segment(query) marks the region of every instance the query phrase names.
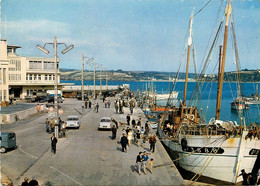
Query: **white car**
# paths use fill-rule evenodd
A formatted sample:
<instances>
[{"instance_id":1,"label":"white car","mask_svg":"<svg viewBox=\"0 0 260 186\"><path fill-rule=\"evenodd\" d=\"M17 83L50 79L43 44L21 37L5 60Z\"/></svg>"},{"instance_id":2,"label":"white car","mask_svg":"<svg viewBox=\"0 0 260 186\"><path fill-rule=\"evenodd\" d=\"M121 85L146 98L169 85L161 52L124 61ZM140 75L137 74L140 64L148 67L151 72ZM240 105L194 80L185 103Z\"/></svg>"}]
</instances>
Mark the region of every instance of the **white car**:
<instances>
[{"instance_id":1,"label":"white car","mask_svg":"<svg viewBox=\"0 0 260 186\"><path fill-rule=\"evenodd\" d=\"M158 127L158 123L154 122L150 122L152 121L148 122L148 123L152 129L157 129Z\"/></svg>"},{"instance_id":2,"label":"white car","mask_svg":"<svg viewBox=\"0 0 260 186\"><path fill-rule=\"evenodd\" d=\"M111 130L114 124L112 121L111 117L103 117L102 119L101 117L100 123L98 128L99 130L102 129L107 129Z\"/></svg>"},{"instance_id":3,"label":"white car","mask_svg":"<svg viewBox=\"0 0 260 186\"><path fill-rule=\"evenodd\" d=\"M79 116L74 116L76 115L72 116L69 116L67 117L66 128L71 128L69 127L75 128L79 128L80 126L80 121Z\"/></svg>"}]
</instances>

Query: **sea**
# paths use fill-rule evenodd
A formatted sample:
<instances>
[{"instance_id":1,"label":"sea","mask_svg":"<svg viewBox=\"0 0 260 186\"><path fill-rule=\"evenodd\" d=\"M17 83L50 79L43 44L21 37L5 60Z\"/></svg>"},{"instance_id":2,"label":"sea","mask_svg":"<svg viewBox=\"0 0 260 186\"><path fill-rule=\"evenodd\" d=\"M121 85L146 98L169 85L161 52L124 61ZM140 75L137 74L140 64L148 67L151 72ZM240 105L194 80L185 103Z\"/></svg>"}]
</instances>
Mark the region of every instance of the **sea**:
<instances>
[{"instance_id":1,"label":"sea","mask_svg":"<svg viewBox=\"0 0 260 186\"><path fill-rule=\"evenodd\" d=\"M238 96L237 90L238 84L234 82L224 82L223 87L220 118L222 120L236 121L239 124L244 123L248 125L252 123L260 123L260 104L250 105L250 108L242 111L236 111L231 109L231 101ZM205 82L202 87L200 91L200 96L196 98L195 106L199 108L200 112L200 117L201 115L207 123L211 118L215 118L216 109L217 89L217 83L213 82ZM124 84L129 84L131 90L135 92L148 90L152 91L152 87L157 94L164 93L169 93L173 86L173 82L171 81L121 81L108 81L107 85L117 85L121 86ZM257 89L257 85L260 89L260 83L241 83L241 90L243 96L249 96L256 93ZM186 103L194 105L194 100L191 104L190 100L196 86L196 82L189 82L187 90L187 99ZM183 100L184 82L177 82L173 90L178 92L178 100ZM73 83L76 85L81 85L81 81L61 80L61 83ZM84 81L84 85L93 85L93 81ZM106 81L102 81L102 86L106 85ZM96 86L99 86L100 81L96 81Z\"/></svg>"}]
</instances>

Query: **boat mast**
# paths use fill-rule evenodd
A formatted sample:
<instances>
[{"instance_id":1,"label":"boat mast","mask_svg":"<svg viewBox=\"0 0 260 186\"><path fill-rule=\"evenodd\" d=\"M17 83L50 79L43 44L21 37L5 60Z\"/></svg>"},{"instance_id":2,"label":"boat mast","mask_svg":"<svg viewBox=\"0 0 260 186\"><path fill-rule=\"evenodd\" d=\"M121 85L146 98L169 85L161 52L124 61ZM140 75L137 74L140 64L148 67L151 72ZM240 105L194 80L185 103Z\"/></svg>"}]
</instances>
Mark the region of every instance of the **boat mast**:
<instances>
[{"instance_id":1,"label":"boat mast","mask_svg":"<svg viewBox=\"0 0 260 186\"><path fill-rule=\"evenodd\" d=\"M220 45L219 54L219 63L218 78L218 82L217 95L220 95L219 94L220 88L220 83L219 85L220 80L221 76L220 78L222 63L221 64L222 54L222 45ZM217 107L216 112L216 120L218 116L218 119L220 114L220 109L217 109L221 107L217 104L221 104L220 103L219 99L218 101L219 97L220 96L218 96L217 97L217 102L216 109Z\"/></svg>"},{"instance_id":2,"label":"boat mast","mask_svg":"<svg viewBox=\"0 0 260 186\"><path fill-rule=\"evenodd\" d=\"M226 56L227 43L228 35L228 29L229 19L231 12L231 0L229 0L226 9L225 13L226 17L225 29L224 40L223 52L221 68L220 77L218 82L219 86L219 88L217 98L216 118L216 120L219 120L220 117L221 101L223 86L223 82L224 72Z\"/></svg>"},{"instance_id":3,"label":"boat mast","mask_svg":"<svg viewBox=\"0 0 260 186\"><path fill-rule=\"evenodd\" d=\"M189 64L190 56L190 52L192 41L192 35L191 37L192 31L192 27L193 17L193 13L192 13L190 18L189 25L189 31L188 46L188 53L187 58L186 73L185 82L184 95L183 102L183 106L186 106L186 102L187 86L188 80Z\"/></svg>"}]
</instances>

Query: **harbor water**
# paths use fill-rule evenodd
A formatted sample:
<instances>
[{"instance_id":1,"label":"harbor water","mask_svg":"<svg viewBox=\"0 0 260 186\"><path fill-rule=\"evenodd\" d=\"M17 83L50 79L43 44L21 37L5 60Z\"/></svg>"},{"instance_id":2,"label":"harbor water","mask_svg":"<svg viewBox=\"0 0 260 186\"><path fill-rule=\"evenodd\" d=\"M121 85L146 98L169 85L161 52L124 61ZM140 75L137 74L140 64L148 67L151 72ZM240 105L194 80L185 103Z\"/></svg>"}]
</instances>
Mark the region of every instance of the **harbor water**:
<instances>
[{"instance_id":1,"label":"harbor water","mask_svg":"<svg viewBox=\"0 0 260 186\"><path fill-rule=\"evenodd\" d=\"M243 111L237 111L231 110L231 103L233 99L237 97L237 83L231 83L225 82L223 86L222 100L221 107L221 114L220 116L221 120L225 120L236 121L239 125L241 122L241 118L245 117L245 121L247 125L255 122L260 123L260 105L250 105L250 108ZM216 107L217 87L217 83L205 82L202 89L200 95L197 99L196 105L200 110L200 114L207 122L213 117L215 117ZM129 84L131 90L135 92L139 90L140 91L145 91L147 86L147 89L151 91L152 87L158 94L163 93L169 93L169 86L171 90L173 82L163 81L154 81L153 83L149 82L141 81L108 81L108 85L118 85ZM249 96L252 94L256 93L256 88L257 84L260 88L260 83L241 83L242 95ZM179 92L178 99L183 99L184 82L177 82L174 91ZM189 82L188 85L187 96L187 100L190 99L194 89L196 85L196 82ZM73 83L76 85L81 85L81 81L76 81L62 80L61 83ZM93 81L85 81L83 85L93 85ZM96 86L100 86L100 81L96 81ZM105 87L106 83L105 81L102 81L102 86ZM189 101L186 102L189 103Z\"/></svg>"}]
</instances>

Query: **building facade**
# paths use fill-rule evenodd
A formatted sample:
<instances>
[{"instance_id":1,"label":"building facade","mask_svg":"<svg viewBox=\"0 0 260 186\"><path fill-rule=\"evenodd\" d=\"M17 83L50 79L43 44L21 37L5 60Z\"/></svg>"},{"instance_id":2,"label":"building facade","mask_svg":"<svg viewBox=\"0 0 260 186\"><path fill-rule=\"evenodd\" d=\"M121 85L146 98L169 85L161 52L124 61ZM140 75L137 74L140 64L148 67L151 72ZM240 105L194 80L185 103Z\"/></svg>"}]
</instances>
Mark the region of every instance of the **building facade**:
<instances>
[{"instance_id":1,"label":"building facade","mask_svg":"<svg viewBox=\"0 0 260 186\"><path fill-rule=\"evenodd\" d=\"M55 82L55 71L54 58L27 57L18 55L15 51L22 47L18 46L12 45L7 45L7 40L2 39L1 42L0 60L1 64L0 69L1 87L1 101L8 101L13 98L24 99L28 96L28 97L35 96L40 93L49 90L53 90ZM61 89L62 87L60 83L59 62L59 58L57 63L58 75L58 89Z\"/></svg>"}]
</instances>

